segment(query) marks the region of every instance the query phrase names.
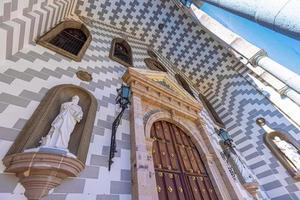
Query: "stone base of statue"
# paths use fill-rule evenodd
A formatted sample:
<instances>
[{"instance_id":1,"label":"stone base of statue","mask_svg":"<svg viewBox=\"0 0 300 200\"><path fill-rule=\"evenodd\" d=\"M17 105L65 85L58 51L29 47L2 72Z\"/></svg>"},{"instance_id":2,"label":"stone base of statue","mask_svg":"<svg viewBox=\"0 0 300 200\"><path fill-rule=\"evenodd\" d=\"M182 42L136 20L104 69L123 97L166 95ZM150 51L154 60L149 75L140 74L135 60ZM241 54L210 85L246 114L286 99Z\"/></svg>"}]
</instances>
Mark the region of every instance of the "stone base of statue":
<instances>
[{"instance_id":1,"label":"stone base of statue","mask_svg":"<svg viewBox=\"0 0 300 200\"><path fill-rule=\"evenodd\" d=\"M69 151L68 149L64 149L52 147L44 146L40 146L40 147L28 149L24 150L24 152L34 152L45 153L56 154L65 156L73 158L78 158L75 155L70 152Z\"/></svg>"},{"instance_id":2,"label":"stone base of statue","mask_svg":"<svg viewBox=\"0 0 300 200\"><path fill-rule=\"evenodd\" d=\"M5 172L14 173L20 179L20 183L24 186L25 190L25 196L30 200L38 200L47 195L51 189L56 187L65 179L69 177L76 177L84 169L84 165L81 161L76 158L68 156L61 154L52 153L36 152L22 152L24 153L19 153L8 156L3 159L3 162L6 167Z\"/></svg>"}]
</instances>

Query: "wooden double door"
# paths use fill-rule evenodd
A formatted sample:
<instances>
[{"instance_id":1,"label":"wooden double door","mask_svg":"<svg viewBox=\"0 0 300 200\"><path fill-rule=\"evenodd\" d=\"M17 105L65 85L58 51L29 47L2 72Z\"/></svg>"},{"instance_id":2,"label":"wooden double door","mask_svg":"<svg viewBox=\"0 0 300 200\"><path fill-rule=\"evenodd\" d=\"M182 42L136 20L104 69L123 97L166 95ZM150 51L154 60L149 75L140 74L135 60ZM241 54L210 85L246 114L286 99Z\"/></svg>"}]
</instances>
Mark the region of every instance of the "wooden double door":
<instances>
[{"instance_id":1,"label":"wooden double door","mask_svg":"<svg viewBox=\"0 0 300 200\"><path fill-rule=\"evenodd\" d=\"M204 200L217 199L217 196L206 171L203 163L197 150L190 137L175 125L165 121L159 121L154 123L151 129L151 136L154 140L152 153L153 153L154 164L156 176L157 189L160 200Z\"/></svg>"}]
</instances>

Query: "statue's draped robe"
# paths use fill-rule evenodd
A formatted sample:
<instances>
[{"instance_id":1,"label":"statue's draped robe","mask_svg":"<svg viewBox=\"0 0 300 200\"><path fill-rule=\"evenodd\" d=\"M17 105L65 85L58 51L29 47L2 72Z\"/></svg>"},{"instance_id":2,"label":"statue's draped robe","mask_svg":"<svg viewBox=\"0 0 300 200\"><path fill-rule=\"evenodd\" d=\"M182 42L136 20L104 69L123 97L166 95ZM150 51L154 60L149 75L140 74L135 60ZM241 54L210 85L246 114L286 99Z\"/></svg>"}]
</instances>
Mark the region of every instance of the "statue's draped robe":
<instances>
[{"instance_id":1,"label":"statue's draped robe","mask_svg":"<svg viewBox=\"0 0 300 200\"><path fill-rule=\"evenodd\" d=\"M46 144L46 146L54 147L58 148L67 149L71 134L73 131L77 122L79 122L82 118L83 114L82 110L80 106L75 104L72 102L66 102L61 105L60 113L59 114L52 123L51 126L52 126L50 130L48 135L51 136L47 139Z\"/></svg>"},{"instance_id":2,"label":"statue's draped robe","mask_svg":"<svg viewBox=\"0 0 300 200\"><path fill-rule=\"evenodd\" d=\"M275 139L273 140L274 142L287 159L287 161L291 163L295 169L295 170L300 171L300 155L298 149L293 145L287 142L286 141L279 138Z\"/></svg>"}]
</instances>

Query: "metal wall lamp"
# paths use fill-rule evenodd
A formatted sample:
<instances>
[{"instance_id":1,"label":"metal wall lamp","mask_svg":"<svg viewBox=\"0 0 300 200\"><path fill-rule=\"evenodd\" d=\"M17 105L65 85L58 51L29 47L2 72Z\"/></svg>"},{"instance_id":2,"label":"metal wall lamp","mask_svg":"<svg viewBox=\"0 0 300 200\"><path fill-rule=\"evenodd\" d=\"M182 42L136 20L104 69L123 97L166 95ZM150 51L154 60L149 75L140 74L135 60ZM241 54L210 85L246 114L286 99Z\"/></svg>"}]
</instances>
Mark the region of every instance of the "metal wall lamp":
<instances>
[{"instance_id":1,"label":"metal wall lamp","mask_svg":"<svg viewBox=\"0 0 300 200\"><path fill-rule=\"evenodd\" d=\"M110 172L111 166L113 163L113 159L115 156L116 151L117 153L116 146L116 135L117 129L119 125L124 112L128 107L129 103L130 105L131 94L131 90L129 86L123 85L122 84L121 88L117 89L117 94L118 92L116 99L116 104L119 104L120 108L121 106L121 110L120 112L117 116L112 125L112 129L111 142L109 158L108 165L108 169Z\"/></svg>"}]
</instances>

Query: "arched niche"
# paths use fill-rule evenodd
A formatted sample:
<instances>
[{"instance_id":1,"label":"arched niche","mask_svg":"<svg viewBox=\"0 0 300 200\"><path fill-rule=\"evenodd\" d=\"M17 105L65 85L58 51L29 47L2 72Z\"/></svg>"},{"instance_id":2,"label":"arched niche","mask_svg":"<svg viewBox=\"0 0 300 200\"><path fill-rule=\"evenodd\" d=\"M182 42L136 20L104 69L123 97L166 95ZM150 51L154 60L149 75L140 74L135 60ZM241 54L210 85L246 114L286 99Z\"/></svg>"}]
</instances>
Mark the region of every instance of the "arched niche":
<instances>
[{"instance_id":1,"label":"arched niche","mask_svg":"<svg viewBox=\"0 0 300 200\"><path fill-rule=\"evenodd\" d=\"M80 98L79 104L82 108L83 112L83 117L80 123L76 124L75 128L71 135L68 148L70 152L77 156L78 159L84 163L85 163L94 124L95 117L97 109L97 102L95 97L89 92L81 87L69 84L65 84L56 86L48 91L48 92L30 118L14 142L12 146L9 150L6 156L23 152L24 150L37 147L41 138L48 134L51 127L51 123L59 113L61 104L65 102L70 101L73 96L76 95Z\"/></svg>"},{"instance_id":2,"label":"arched niche","mask_svg":"<svg viewBox=\"0 0 300 200\"><path fill-rule=\"evenodd\" d=\"M175 78L180 85L192 96L195 98L195 97L189 85L185 79L179 74L175 74Z\"/></svg>"},{"instance_id":3,"label":"arched niche","mask_svg":"<svg viewBox=\"0 0 300 200\"><path fill-rule=\"evenodd\" d=\"M78 62L82 59L92 39L92 37L89 31L85 25L79 22L75 21L64 21L59 24L52 29L44 35L38 39L37 43L41 45L62 55L72 59Z\"/></svg>"},{"instance_id":4,"label":"arched niche","mask_svg":"<svg viewBox=\"0 0 300 200\"><path fill-rule=\"evenodd\" d=\"M144 61L149 69L157 71L167 72L167 70L160 62L155 59L151 58L148 58L144 59Z\"/></svg>"},{"instance_id":5,"label":"arched niche","mask_svg":"<svg viewBox=\"0 0 300 200\"><path fill-rule=\"evenodd\" d=\"M121 38L114 38L112 41L110 53L109 57L113 60L127 67L132 67L133 63L132 52L131 48L127 41Z\"/></svg>"},{"instance_id":6,"label":"arched niche","mask_svg":"<svg viewBox=\"0 0 300 200\"><path fill-rule=\"evenodd\" d=\"M300 172L293 166L292 162L290 162L286 155L278 148L274 141L273 141L276 136L280 138L282 140L292 145L298 150L298 155L300 151L300 146L298 142L293 138L287 134L281 132L275 131L274 132L266 133L264 135L264 141L265 143L271 151L277 158L282 164L294 179L298 181L300 180Z\"/></svg>"}]
</instances>

